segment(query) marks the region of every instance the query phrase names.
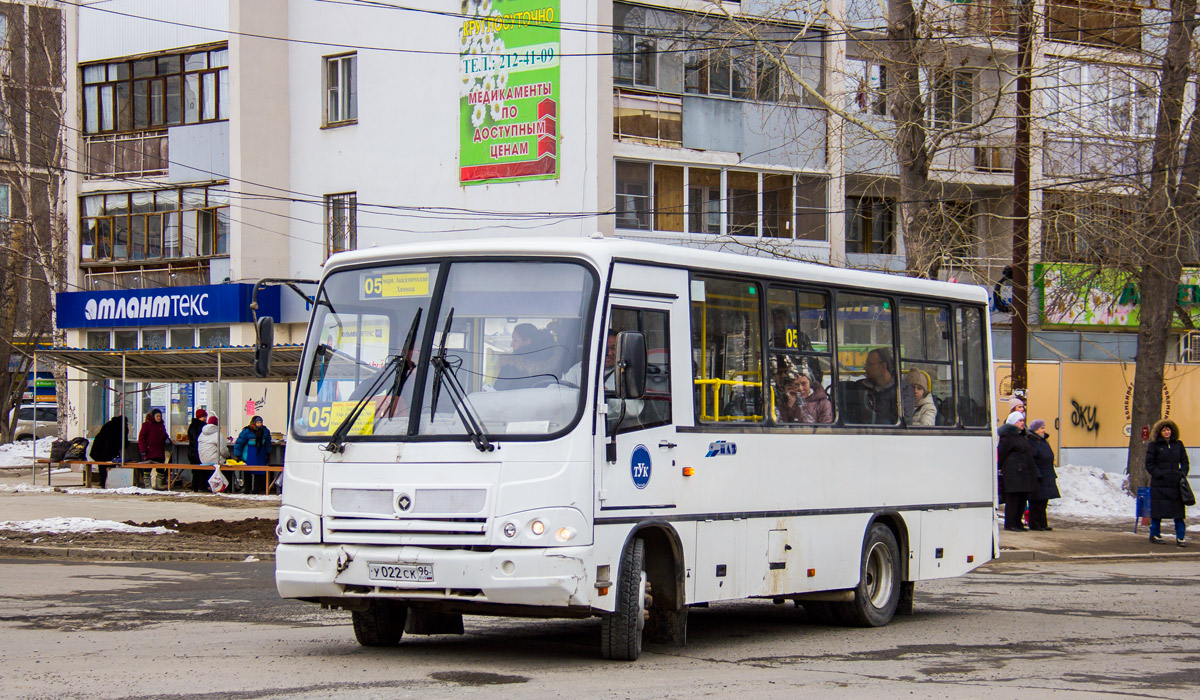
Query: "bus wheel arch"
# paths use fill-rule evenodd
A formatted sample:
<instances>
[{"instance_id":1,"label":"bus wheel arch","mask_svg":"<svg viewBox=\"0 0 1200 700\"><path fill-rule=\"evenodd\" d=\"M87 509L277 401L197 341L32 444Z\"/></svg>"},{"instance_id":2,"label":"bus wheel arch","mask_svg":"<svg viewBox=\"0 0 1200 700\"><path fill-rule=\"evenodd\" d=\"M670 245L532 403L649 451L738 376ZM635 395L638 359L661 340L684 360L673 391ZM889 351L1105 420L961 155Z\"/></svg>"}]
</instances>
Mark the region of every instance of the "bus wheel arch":
<instances>
[{"instance_id":1,"label":"bus wheel arch","mask_svg":"<svg viewBox=\"0 0 1200 700\"><path fill-rule=\"evenodd\" d=\"M614 612L602 617L602 651L605 658L632 660L640 653L642 636L653 642L683 645L686 639L687 606L685 596L685 574L682 543L676 531L665 521L644 521L631 529L625 540L615 581L616 606ZM630 617L636 610L644 622L640 629L633 629L635 621ZM634 600L640 593L644 598Z\"/></svg>"},{"instance_id":2,"label":"bus wheel arch","mask_svg":"<svg viewBox=\"0 0 1200 700\"><path fill-rule=\"evenodd\" d=\"M903 515L895 511L887 511L875 514L871 522L882 522L891 528L899 547L901 576L901 585L900 598L895 614L904 615L913 615L915 584L910 569L912 559L911 540L908 524Z\"/></svg>"},{"instance_id":3,"label":"bus wheel arch","mask_svg":"<svg viewBox=\"0 0 1200 700\"><path fill-rule=\"evenodd\" d=\"M899 606L905 573L905 557L901 553L908 550L901 548L895 520L889 517L877 517L868 525L864 537L860 565L860 579L854 590L854 601L837 604L839 615L844 622L853 626L870 627L884 626L892 620Z\"/></svg>"}]
</instances>

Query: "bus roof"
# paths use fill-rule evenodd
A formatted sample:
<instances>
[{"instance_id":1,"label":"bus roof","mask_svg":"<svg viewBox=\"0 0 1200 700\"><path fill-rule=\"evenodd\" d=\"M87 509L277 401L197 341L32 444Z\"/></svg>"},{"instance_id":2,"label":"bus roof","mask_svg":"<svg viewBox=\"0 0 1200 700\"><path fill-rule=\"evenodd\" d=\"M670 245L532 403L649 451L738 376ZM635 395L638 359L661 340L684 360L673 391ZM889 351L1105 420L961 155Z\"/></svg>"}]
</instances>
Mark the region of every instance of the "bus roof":
<instances>
[{"instance_id":1,"label":"bus roof","mask_svg":"<svg viewBox=\"0 0 1200 700\"><path fill-rule=\"evenodd\" d=\"M988 302L988 292L980 286L918 279L904 276L836 267L820 264L688 248L682 246L628 240L617 238L496 237L383 246L335 254L326 263L326 273L342 267L415 258L473 256L482 255L584 258L603 271L614 260L639 264L676 267L785 279L795 281L856 287L864 290L927 295L983 303Z\"/></svg>"}]
</instances>

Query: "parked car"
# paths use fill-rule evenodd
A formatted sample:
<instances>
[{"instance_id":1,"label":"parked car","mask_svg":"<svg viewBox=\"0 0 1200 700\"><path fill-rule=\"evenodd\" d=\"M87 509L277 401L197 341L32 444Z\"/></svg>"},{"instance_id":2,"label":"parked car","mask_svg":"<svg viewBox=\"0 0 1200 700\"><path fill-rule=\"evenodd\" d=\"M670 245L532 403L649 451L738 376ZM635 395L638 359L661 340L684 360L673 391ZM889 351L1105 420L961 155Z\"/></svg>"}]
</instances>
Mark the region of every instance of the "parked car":
<instances>
[{"instance_id":1,"label":"parked car","mask_svg":"<svg viewBox=\"0 0 1200 700\"><path fill-rule=\"evenodd\" d=\"M38 437L57 436L58 428L57 405L44 405L24 404L17 409L17 419L14 434L16 440L26 440ZM35 434L35 410L37 422Z\"/></svg>"}]
</instances>

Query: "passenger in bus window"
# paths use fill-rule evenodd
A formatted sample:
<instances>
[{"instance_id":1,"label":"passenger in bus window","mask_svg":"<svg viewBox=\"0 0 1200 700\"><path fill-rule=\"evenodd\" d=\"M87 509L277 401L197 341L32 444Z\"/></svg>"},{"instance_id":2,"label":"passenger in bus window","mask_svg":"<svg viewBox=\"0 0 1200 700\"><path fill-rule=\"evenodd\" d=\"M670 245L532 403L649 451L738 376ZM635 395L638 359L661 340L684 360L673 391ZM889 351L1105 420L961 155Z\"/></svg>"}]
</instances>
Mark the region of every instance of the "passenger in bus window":
<instances>
[{"instance_id":1,"label":"passenger in bus window","mask_svg":"<svg viewBox=\"0 0 1200 700\"><path fill-rule=\"evenodd\" d=\"M871 350L868 354L864 366L864 377L855 383L855 388L861 395L859 419L852 422L886 425L892 425L898 423L897 408L897 389L899 389L903 413L906 422L911 422L914 409L915 399L912 388L907 382L897 378L891 349L882 347Z\"/></svg>"},{"instance_id":2,"label":"passenger in bus window","mask_svg":"<svg viewBox=\"0 0 1200 700\"><path fill-rule=\"evenodd\" d=\"M812 424L825 424L832 423L833 415L831 402L823 388L813 382L806 371L790 374L783 396L777 407L780 422Z\"/></svg>"},{"instance_id":3,"label":"passenger in bus window","mask_svg":"<svg viewBox=\"0 0 1200 700\"><path fill-rule=\"evenodd\" d=\"M913 417L909 424L920 426L932 426L936 424L937 410L933 397L929 390L929 382L928 375L921 369L911 369L906 376L907 382L912 389L915 400Z\"/></svg>"},{"instance_id":4,"label":"passenger in bus window","mask_svg":"<svg viewBox=\"0 0 1200 700\"><path fill-rule=\"evenodd\" d=\"M773 347L809 353L815 351L809 335L799 328L795 321L794 317L782 308L774 308L772 312L772 332L771 343ZM818 358L810 356L805 359L808 368L808 372L815 384L819 384L823 379L823 371Z\"/></svg>"}]
</instances>

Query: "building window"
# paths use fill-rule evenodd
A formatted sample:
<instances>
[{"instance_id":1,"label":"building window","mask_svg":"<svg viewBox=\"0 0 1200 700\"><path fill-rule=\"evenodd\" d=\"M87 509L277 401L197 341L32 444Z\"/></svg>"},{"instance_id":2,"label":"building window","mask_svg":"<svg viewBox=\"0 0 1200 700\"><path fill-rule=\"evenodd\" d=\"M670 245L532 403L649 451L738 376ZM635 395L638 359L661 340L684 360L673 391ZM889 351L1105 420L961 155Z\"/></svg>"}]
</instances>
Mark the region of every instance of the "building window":
<instances>
[{"instance_id":1,"label":"building window","mask_svg":"<svg viewBox=\"0 0 1200 700\"><path fill-rule=\"evenodd\" d=\"M1058 61L1055 69L1046 76L1046 106L1052 128L1058 131L1078 132L1122 136L1153 136L1156 125L1157 91L1153 72L1128 66L1070 61Z\"/></svg>"},{"instance_id":2,"label":"building window","mask_svg":"<svg viewBox=\"0 0 1200 700\"><path fill-rule=\"evenodd\" d=\"M357 54L347 54L336 56L325 57L325 90L326 94L325 125L332 125L357 121Z\"/></svg>"},{"instance_id":3,"label":"building window","mask_svg":"<svg viewBox=\"0 0 1200 700\"><path fill-rule=\"evenodd\" d=\"M618 161L616 165L616 227L624 229L647 230L651 229L650 218L651 201L650 190L650 164L623 162Z\"/></svg>"},{"instance_id":4,"label":"building window","mask_svg":"<svg viewBox=\"0 0 1200 700\"><path fill-rule=\"evenodd\" d=\"M82 262L138 262L146 260L172 259L222 256L228 254L229 218L228 190L218 188L172 188L84 196L80 198L81 208L80 258Z\"/></svg>"},{"instance_id":5,"label":"building window","mask_svg":"<svg viewBox=\"0 0 1200 700\"><path fill-rule=\"evenodd\" d=\"M224 46L206 50L196 50L160 56L82 66L84 130L86 134L123 133L152 130L178 125L227 120L229 116L228 50Z\"/></svg>"},{"instance_id":6,"label":"building window","mask_svg":"<svg viewBox=\"0 0 1200 700\"><path fill-rule=\"evenodd\" d=\"M846 252L866 254L895 254L895 204L891 198L861 197L847 197L846 208Z\"/></svg>"},{"instance_id":7,"label":"building window","mask_svg":"<svg viewBox=\"0 0 1200 700\"><path fill-rule=\"evenodd\" d=\"M967 125L973 122L973 104L974 72L965 70L955 70L936 74L934 81L933 120L934 125L942 128Z\"/></svg>"},{"instance_id":8,"label":"building window","mask_svg":"<svg viewBox=\"0 0 1200 700\"><path fill-rule=\"evenodd\" d=\"M357 202L356 193L346 193L325 196L327 256L343 251L357 249Z\"/></svg>"},{"instance_id":9,"label":"building window","mask_svg":"<svg viewBox=\"0 0 1200 700\"><path fill-rule=\"evenodd\" d=\"M1048 0L1047 5L1046 37L1051 40L1105 47L1116 47L1135 50L1141 49L1140 39L1144 25L1141 19L1141 8L1137 3L1078 0Z\"/></svg>"},{"instance_id":10,"label":"building window","mask_svg":"<svg viewBox=\"0 0 1200 700\"><path fill-rule=\"evenodd\" d=\"M870 113L882 116L887 116L886 89L887 85L885 65L852 59L847 61L847 88L852 100L851 108L861 113Z\"/></svg>"},{"instance_id":11,"label":"building window","mask_svg":"<svg viewBox=\"0 0 1200 700\"><path fill-rule=\"evenodd\" d=\"M1140 213L1137 201L1131 197L1124 197L1050 191L1044 194L1043 211L1042 260L1061 262L1098 262L1116 259L1129 259L1131 251L1122 251L1122 242L1133 240L1135 227Z\"/></svg>"},{"instance_id":12,"label":"building window","mask_svg":"<svg viewBox=\"0 0 1200 700\"><path fill-rule=\"evenodd\" d=\"M648 87L654 87L657 83L657 66L658 56L656 39L652 37L640 36L628 33L616 33L613 39L613 82L618 85Z\"/></svg>"},{"instance_id":13,"label":"building window","mask_svg":"<svg viewBox=\"0 0 1200 700\"><path fill-rule=\"evenodd\" d=\"M616 227L622 229L759 237L826 241L826 177L791 174L719 169L616 161Z\"/></svg>"}]
</instances>

